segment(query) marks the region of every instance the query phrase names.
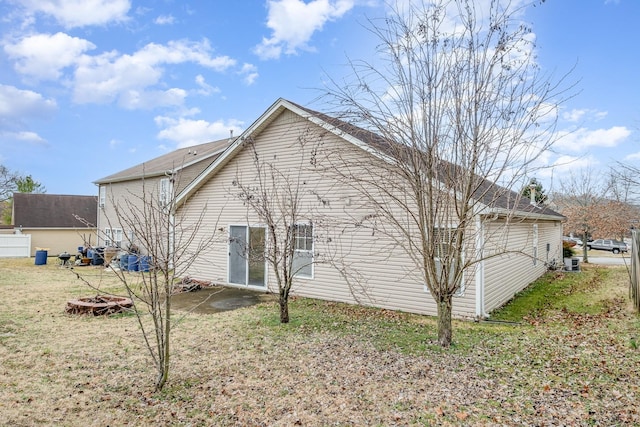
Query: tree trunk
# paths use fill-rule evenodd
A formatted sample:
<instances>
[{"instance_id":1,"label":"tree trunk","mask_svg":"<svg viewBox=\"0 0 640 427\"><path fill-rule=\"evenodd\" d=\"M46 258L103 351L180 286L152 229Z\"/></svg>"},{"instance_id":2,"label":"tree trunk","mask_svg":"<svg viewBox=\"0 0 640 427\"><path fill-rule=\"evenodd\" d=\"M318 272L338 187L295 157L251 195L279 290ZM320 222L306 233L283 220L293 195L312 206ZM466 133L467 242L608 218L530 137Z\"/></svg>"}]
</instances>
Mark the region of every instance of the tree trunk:
<instances>
[{"instance_id":1,"label":"tree trunk","mask_svg":"<svg viewBox=\"0 0 640 427\"><path fill-rule=\"evenodd\" d=\"M162 310L154 310L153 316L157 316L159 324L158 323L157 329L162 336L162 344L159 349L158 360L158 378L156 382L156 391L161 391L166 383L168 379L170 367L170 346L171 324L171 285L167 285L171 283L170 278L166 277L164 278L165 284L164 283L165 298L163 302L157 302L157 304L163 304ZM164 311L164 319L162 319L161 313Z\"/></svg>"},{"instance_id":2,"label":"tree trunk","mask_svg":"<svg viewBox=\"0 0 640 427\"><path fill-rule=\"evenodd\" d=\"M289 323L288 299L285 295L281 294L280 295L279 299L280 313L280 323Z\"/></svg>"},{"instance_id":3,"label":"tree trunk","mask_svg":"<svg viewBox=\"0 0 640 427\"><path fill-rule=\"evenodd\" d=\"M438 342L441 347L450 347L452 340L452 295L447 295L439 298L437 305L437 309L438 325L437 329L438 333Z\"/></svg>"}]
</instances>

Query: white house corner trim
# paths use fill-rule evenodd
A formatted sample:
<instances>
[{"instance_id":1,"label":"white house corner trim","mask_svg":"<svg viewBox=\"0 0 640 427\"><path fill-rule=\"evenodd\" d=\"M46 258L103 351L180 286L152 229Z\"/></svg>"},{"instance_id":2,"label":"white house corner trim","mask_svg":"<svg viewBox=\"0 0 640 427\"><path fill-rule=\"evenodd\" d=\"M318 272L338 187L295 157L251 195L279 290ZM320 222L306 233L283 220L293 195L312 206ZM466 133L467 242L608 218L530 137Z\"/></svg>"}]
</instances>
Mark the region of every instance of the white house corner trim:
<instances>
[{"instance_id":1,"label":"white house corner trim","mask_svg":"<svg viewBox=\"0 0 640 427\"><path fill-rule=\"evenodd\" d=\"M484 253L484 236L485 230L484 223L479 215L476 220L476 228L477 232L476 237L476 254L478 261L475 273L476 297L476 318L488 318L489 316L485 311L485 279L484 274L485 260L483 259Z\"/></svg>"}]
</instances>

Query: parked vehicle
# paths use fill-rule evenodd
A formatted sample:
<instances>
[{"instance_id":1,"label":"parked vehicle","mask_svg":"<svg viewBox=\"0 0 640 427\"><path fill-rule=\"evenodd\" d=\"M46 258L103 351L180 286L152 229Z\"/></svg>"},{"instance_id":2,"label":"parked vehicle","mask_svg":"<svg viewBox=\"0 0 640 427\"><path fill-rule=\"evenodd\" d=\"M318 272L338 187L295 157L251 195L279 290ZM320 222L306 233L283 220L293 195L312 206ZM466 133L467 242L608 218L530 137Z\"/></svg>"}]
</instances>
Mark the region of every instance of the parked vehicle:
<instances>
[{"instance_id":1,"label":"parked vehicle","mask_svg":"<svg viewBox=\"0 0 640 427\"><path fill-rule=\"evenodd\" d=\"M599 250L611 251L615 254L628 251L628 247L626 243L622 242L612 239L597 239L586 243L587 249L590 250L592 249Z\"/></svg>"},{"instance_id":2,"label":"parked vehicle","mask_svg":"<svg viewBox=\"0 0 640 427\"><path fill-rule=\"evenodd\" d=\"M581 246L583 245L583 241L581 239L574 237L570 237L569 239L576 243L576 244Z\"/></svg>"},{"instance_id":3,"label":"parked vehicle","mask_svg":"<svg viewBox=\"0 0 640 427\"><path fill-rule=\"evenodd\" d=\"M565 236L564 235L562 239L566 246L570 247L574 247L577 244L572 238Z\"/></svg>"}]
</instances>

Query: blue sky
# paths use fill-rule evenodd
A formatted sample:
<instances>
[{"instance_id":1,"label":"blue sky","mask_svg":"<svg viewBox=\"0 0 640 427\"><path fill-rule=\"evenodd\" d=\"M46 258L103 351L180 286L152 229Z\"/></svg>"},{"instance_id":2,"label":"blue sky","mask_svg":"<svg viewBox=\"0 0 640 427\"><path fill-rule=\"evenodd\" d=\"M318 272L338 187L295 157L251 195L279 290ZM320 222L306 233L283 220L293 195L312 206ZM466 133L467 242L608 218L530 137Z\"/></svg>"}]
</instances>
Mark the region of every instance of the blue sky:
<instances>
[{"instance_id":1,"label":"blue sky","mask_svg":"<svg viewBox=\"0 0 640 427\"><path fill-rule=\"evenodd\" d=\"M347 72L346 59L372 58L376 41L365 27L367 19L383 16L386 11L382 0L283 0L185 1L163 0L3 0L0 5L0 163L41 182L50 194L97 194L93 181L174 149L227 137L231 128L238 135L280 96L306 106L317 96L327 75L338 79ZM577 95L561 106L559 131L566 135L543 161L557 167L540 172L539 177L555 187L565 173L585 167L602 168L621 160L640 167L639 51L640 35L636 25L640 15L640 0L547 0L544 4L529 8L521 18L534 26L539 66L559 77L575 66L569 80L578 80Z\"/></svg>"}]
</instances>

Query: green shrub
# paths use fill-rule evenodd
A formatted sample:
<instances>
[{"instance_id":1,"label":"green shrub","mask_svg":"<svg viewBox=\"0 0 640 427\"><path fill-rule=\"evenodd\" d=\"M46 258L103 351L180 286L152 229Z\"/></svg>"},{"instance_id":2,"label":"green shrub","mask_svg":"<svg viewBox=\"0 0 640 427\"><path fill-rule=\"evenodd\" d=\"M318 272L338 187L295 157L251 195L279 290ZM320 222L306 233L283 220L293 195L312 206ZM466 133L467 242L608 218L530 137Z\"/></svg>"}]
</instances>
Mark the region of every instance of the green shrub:
<instances>
[{"instance_id":1,"label":"green shrub","mask_svg":"<svg viewBox=\"0 0 640 427\"><path fill-rule=\"evenodd\" d=\"M563 242L563 258L570 258L574 256L575 254L572 246L570 242L564 241Z\"/></svg>"}]
</instances>

